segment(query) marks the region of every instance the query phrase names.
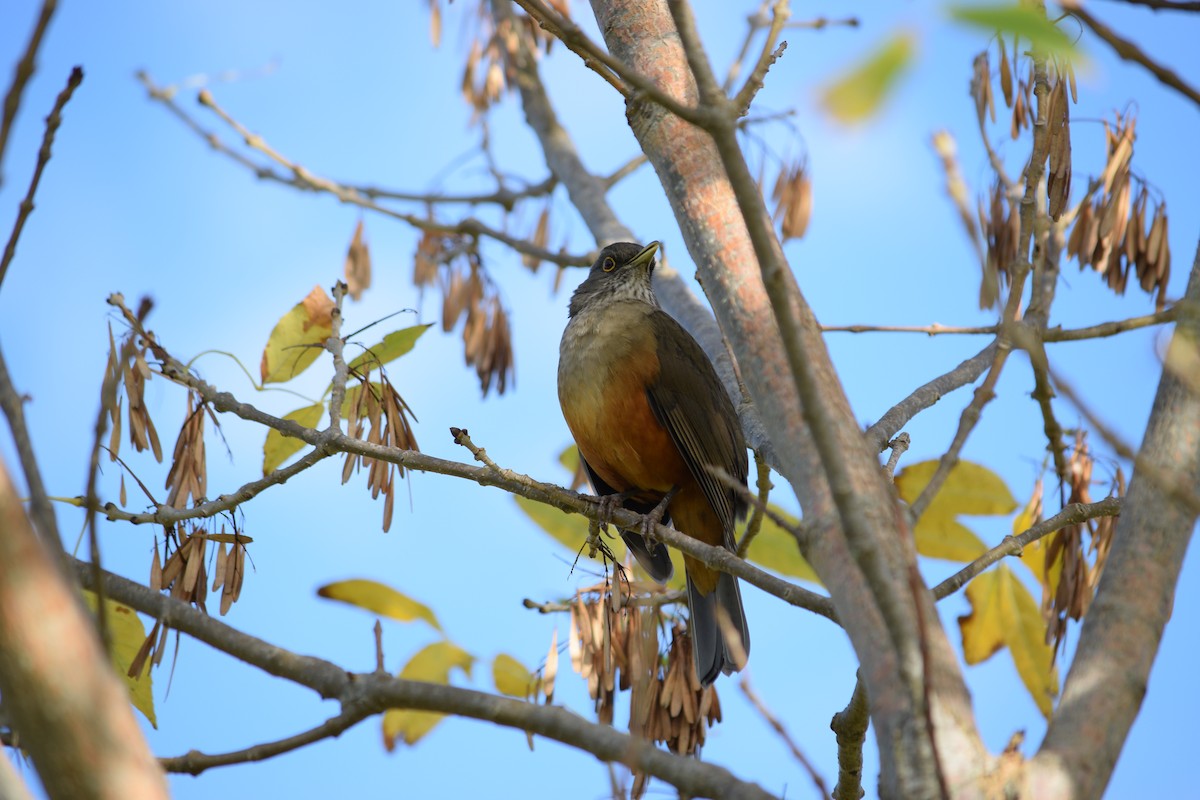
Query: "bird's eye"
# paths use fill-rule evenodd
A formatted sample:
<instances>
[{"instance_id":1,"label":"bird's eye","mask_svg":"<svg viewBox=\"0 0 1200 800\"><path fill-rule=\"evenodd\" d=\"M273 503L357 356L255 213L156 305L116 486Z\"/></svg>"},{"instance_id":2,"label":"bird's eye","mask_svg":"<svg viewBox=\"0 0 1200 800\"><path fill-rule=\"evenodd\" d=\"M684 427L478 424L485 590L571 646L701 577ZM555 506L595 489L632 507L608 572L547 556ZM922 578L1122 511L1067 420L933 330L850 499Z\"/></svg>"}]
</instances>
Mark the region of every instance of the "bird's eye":
<instances>
[{"instance_id":1,"label":"bird's eye","mask_svg":"<svg viewBox=\"0 0 1200 800\"><path fill-rule=\"evenodd\" d=\"M611 257L605 257L602 266L603 271L607 273L612 271L616 268L616 263L614 259L610 256Z\"/></svg>"}]
</instances>

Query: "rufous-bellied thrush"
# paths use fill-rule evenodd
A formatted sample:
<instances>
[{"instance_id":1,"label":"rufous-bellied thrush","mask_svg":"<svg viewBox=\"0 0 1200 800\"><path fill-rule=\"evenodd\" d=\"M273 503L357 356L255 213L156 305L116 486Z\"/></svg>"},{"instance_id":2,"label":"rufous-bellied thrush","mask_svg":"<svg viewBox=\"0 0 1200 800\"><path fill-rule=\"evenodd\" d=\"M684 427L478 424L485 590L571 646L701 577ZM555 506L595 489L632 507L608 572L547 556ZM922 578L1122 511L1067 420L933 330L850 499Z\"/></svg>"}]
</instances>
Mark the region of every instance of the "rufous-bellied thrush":
<instances>
[{"instance_id":1,"label":"rufous-bellied thrush","mask_svg":"<svg viewBox=\"0 0 1200 800\"><path fill-rule=\"evenodd\" d=\"M597 495L619 495L624 506L645 515L667 498L664 520L685 534L713 546L735 550L734 522L746 510L743 498L708 470L715 466L745 484L748 468L746 448L734 406L699 343L659 306L650 282L659 242L644 247L626 241L605 247L570 300L569 320L560 345L558 388L562 410ZM724 609L746 655L750 642L737 579L685 555L691 631L697 674L705 686L719 675L740 669L718 619L718 608ZM673 573L666 547L647 541L639 530L623 530L621 535L642 567L656 580L663 582Z\"/></svg>"}]
</instances>

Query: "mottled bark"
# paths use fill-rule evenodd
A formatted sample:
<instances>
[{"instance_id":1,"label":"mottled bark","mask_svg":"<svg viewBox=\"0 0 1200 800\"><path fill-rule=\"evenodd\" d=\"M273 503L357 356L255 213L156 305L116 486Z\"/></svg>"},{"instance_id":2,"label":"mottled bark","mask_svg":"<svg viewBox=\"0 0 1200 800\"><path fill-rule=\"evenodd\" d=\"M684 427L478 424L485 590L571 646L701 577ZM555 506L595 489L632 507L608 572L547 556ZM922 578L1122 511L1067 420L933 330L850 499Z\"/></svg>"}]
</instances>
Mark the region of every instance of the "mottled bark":
<instances>
[{"instance_id":1,"label":"mottled bark","mask_svg":"<svg viewBox=\"0 0 1200 800\"><path fill-rule=\"evenodd\" d=\"M22 747L29 753L49 795L58 798L166 798L167 784L134 718L126 688L111 669L90 619L63 579L45 545L36 538L4 467L0 462L0 602L0 694Z\"/></svg>"},{"instance_id":2,"label":"mottled bark","mask_svg":"<svg viewBox=\"0 0 1200 800\"><path fill-rule=\"evenodd\" d=\"M1200 394L1174 373L1168 356L1105 569L1080 633L1079 646L1064 685L1063 695L1029 775L1029 787L1038 797L1063 796L1054 793L1066 790L1072 798L1101 798L1146 692L1148 679L1172 608L1182 562L1197 521L1194 499L1200 495ZM1200 335L1200 253L1198 247L1184 301L1188 310L1180 315L1171 347L1196 348Z\"/></svg>"}]
</instances>

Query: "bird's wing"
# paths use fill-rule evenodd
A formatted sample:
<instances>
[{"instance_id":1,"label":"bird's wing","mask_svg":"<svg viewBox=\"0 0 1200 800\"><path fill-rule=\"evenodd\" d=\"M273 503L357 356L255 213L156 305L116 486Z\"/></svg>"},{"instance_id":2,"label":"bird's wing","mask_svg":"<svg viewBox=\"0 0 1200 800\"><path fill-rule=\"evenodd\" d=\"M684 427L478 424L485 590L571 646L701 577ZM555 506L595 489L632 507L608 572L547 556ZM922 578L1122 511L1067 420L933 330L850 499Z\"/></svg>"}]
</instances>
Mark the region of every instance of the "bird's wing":
<instances>
[{"instance_id":1,"label":"bird's wing","mask_svg":"<svg viewBox=\"0 0 1200 800\"><path fill-rule=\"evenodd\" d=\"M734 548L733 533L735 520L745 509L745 502L737 493L727 487L708 470L708 466L719 467L744 484L748 473L748 462L744 440L735 409L709 360L697 342L672 318L664 312L657 311L649 318L655 329L660 369L658 380L647 387L647 397L657 420L666 428L708 501L721 520L725 530L727 547Z\"/></svg>"}]
</instances>

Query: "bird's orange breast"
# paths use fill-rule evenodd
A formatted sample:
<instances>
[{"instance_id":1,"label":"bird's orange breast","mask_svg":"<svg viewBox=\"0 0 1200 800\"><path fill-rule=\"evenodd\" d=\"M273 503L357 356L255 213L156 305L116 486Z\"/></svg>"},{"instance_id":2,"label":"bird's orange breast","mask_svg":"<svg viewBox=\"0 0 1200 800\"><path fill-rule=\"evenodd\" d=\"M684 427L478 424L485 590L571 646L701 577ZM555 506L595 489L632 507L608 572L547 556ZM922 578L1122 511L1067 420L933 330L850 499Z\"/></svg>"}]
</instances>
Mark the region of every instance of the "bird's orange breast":
<instances>
[{"instance_id":1,"label":"bird's orange breast","mask_svg":"<svg viewBox=\"0 0 1200 800\"><path fill-rule=\"evenodd\" d=\"M570 322L560 350L559 397L565 419L584 459L605 483L617 491L644 490L650 502L691 478L686 464L667 431L656 418L647 399L646 389L658 380L660 366L652 329L647 323L645 304L619 303L606 308L603 313L581 314Z\"/></svg>"}]
</instances>

